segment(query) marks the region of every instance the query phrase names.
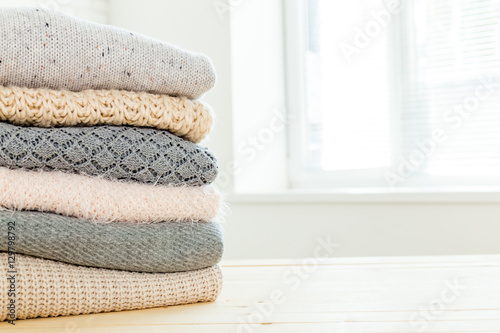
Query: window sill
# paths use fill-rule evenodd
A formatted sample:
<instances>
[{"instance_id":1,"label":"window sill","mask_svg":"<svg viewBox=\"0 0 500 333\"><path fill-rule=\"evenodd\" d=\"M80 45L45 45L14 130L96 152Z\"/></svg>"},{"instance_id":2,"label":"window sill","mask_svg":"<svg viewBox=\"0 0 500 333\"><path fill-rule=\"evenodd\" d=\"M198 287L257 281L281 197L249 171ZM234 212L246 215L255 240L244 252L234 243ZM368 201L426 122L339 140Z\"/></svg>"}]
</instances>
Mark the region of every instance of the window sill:
<instances>
[{"instance_id":1,"label":"window sill","mask_svg":"<svg viewBox=\"0 0 500 333\"><path fill-rule=\"evenodd\" d=\"M389 204L387 203L444 204L469 203L500 204L500 188L485 188L447 190L427 189L400 189L395 191L391 191L375 188L354 189L316 190L289 190L273 192L253 193L240 193L229 195L227 199L230 204L287 204L294 203L298 204L317 203L342 203L346 204L369 203L378 203Z\"/></svg>"}]
</instances>

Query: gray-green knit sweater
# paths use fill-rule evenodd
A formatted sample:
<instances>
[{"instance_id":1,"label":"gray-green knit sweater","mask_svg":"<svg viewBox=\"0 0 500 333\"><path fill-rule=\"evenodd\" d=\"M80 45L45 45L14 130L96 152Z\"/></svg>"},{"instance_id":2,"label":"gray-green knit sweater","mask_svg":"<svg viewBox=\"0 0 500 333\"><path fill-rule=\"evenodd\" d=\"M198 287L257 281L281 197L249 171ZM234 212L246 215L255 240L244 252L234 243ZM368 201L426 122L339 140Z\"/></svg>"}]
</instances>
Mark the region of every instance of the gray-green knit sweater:
<instances>
[{"instance_id":1,"label":"gray-green knit sweater","mask_svg":"<svg viewBox=\"0 0 500 333\"><path fill-rule=\"evenodd\" d=\"M22 211L0 211L0 251L9 251L8 236L13 236L13 249L18 253L80 265L143 272L174 272L195 270L212 266L220 261L223 250L223 233L221 225L216 222L168 222L153 224L132 224L120 223L96 224L87 220L47 213Z\"/></svg>"}]
</instances>

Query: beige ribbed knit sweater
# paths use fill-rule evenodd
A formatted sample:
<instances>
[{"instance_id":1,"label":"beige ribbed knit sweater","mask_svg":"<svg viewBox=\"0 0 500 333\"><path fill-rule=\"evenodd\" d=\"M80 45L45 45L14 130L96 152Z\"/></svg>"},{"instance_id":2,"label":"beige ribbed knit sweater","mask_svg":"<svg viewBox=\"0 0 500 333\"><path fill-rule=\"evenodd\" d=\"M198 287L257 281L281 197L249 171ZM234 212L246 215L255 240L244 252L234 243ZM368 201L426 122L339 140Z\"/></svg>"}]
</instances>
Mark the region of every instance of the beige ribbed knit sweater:
<instances>
[{"instance_id":1,"label":"beige ribbed knit sweater","mask_svg":"<svg viewBox=\"0 0 500 333\"><path fill-rule=\"evenodd\" d=\"M0 258L0 321L10 320L8 305L11 299L15 299L15 315L17 319L95 313L150 308L193 303L214 301L219 295L222 285L222 275L219 267L215 266L200 270L176 273L142 273L84 267L17 254L15 258L15 282L12 286L8 278L7 253L1 251ZM8 291L13 285L15 289L15 297L9 297Z\"/></svg>"}]
</instances>

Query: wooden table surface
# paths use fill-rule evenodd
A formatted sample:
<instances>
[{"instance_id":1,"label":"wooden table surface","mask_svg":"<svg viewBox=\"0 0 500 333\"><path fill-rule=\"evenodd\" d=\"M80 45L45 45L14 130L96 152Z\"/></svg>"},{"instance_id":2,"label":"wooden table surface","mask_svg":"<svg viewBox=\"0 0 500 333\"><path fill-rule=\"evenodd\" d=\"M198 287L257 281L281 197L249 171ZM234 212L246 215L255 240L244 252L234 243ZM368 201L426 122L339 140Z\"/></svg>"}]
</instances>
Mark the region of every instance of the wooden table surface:
<instances>
[{"instance_id":1,"label":"wooden table surface","mask_svg":"<svg viewBox=\"0 0 500 333\"><path fill-rule=\"evenodd\" d=\"M5 322L0 324L0 332L61 332L70 333L105 332L246 332L457 332L500 332L500 255L479 256L354 258L324 259L321 263L285 260L224 262L223 267L225 278L224 290L215 303L79 316L23 320L17 321L15 328Z\"/></svg>"}]
</instances>

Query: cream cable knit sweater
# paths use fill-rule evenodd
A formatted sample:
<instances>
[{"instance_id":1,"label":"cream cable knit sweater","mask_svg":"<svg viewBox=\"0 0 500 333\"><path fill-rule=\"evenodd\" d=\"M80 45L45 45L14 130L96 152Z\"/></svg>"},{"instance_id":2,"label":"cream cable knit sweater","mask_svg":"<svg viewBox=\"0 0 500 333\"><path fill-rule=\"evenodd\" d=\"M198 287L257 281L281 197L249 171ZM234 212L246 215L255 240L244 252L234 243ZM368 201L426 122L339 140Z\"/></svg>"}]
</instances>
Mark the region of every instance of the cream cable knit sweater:
<instances>
[{"instance_id":1,"label":"cream cable knit sweater","mask_svg":"<svg viewBox=\"0 0 500 333\"><path fill-rule=\"evenodd\" d=\"M82 125L88 126L104 124L111 125L127 125L143 127L150 127L167 130L176 135L190 141L198 143L208 135L213 124L213 115L209 106L199 101L190 100L185 97L173 97L166 95L158 95L117 90L87 90L79 92L73 92L65 90L34 89L0 86L0 121L5 121L18 125L29 125L41 127L71 126Z\"/></svg>"},{"instance_id":2,"label":"cream cable knit sweater","mask_svg":"<svg viewBox=\"0 0 500 333\"><path fill-rule=\"evenodd\" d=\"M6 279L11 276L7 264L7 253L0 251L0 273L2 277L0 281L0 321L11 320L9 316L10 311L7 307L11 299L15 300L15 314L17 319L84 314L150 308L193 303L214 301L219 295L222 285L222 276L220 268L216 266L199 270L175 273L142 273L103 269L72 265L50 260L41 259L17 254L15 258L15 278L10 280ZM15 289L15 297L8 297L8 291L13 285Z\"/></svg>"},{"instance_id":3,"label":"cream cable knit sweater","mask_svg":"<svg viewBox=\"0 0 500 333\"><path fill-rule=\"evenodd\" d=\"M0 208L15 210L32 210L52 212L67 216L79 217L94 220L98 222L126 222L149 223L169 221L211 221L219 215L222 204L221 194L212 186L192 187L175 187L150 185L138 183L113 181L82 175L58 172L26 171L19 169L0 168Z\"/></svg>"}]
</instances>

